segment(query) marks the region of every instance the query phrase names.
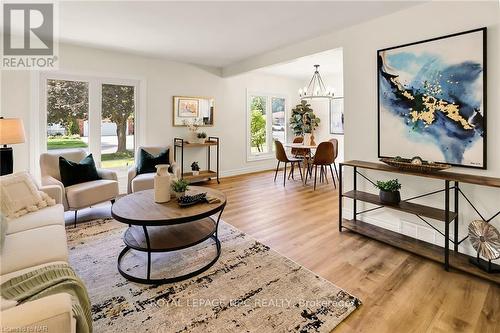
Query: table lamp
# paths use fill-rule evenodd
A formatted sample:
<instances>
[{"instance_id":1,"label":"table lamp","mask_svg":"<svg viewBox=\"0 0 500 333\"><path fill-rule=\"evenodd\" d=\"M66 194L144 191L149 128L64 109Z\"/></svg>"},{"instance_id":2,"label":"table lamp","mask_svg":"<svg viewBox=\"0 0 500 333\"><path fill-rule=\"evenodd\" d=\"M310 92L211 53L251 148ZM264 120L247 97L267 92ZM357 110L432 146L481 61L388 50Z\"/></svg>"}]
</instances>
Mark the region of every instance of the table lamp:
<instances>
[{"instance_id":1,"label":"table lamp","mask_svg":"<svg viewBox=\"0 0 500 333\"><path fill-rule=\"evenodd\" d=\"M13 152L12 147L7 147L8 144L16 144L25 142L25 133L22 119L18 118L6 118L0 117L0 145L4 145L0 149L0 175L5 175L13 173Z\"/></svg>"}]
</instances>

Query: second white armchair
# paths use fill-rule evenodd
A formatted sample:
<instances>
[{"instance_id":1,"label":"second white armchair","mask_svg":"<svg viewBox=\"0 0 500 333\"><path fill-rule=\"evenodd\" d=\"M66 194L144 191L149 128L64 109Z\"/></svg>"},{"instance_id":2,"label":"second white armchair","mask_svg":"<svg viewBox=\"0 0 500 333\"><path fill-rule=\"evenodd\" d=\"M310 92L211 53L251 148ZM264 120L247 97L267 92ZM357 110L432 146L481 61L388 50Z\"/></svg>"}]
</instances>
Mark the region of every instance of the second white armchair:
<instances>
[{"instance_id":1,"label":"second white armchair","mask_svg":"<svg viewBox=\"0 0 500 333\"><path fill-rule=\"evenodd\" d=\"M169 145L170 146L146 146L138 147L135 156L135 165L130 168L128 172L128 185L127 189L128 193L131 193L154 188L154 178L155 172L148 172L142 173L138 172L138 167L142 149L146 152L152 155L157 156L161 153L167 151L168 160L162 163L171 165L170 173L174 174L174 177L179 178L180 174L180 170L178 170L173 154L173 147Z\"/></svg>"}]
</instances>

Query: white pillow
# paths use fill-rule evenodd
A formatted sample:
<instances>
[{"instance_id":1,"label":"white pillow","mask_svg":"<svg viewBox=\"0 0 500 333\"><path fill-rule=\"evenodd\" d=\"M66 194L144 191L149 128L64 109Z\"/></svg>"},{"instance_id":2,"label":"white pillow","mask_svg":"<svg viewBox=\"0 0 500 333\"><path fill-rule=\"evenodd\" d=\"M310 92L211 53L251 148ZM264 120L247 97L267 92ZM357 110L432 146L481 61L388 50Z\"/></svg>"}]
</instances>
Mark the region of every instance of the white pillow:
<instances>
[{"instance_id":1,"label":"white pillow","mask_svg":"<svg viewBox=\"0 0 500 333\"><path fill-rule=\"evenodd\" d=\"M54 205L56 201L49 197L44 192L38 191L37 187L32 178L27 172L20 172L0 177L1 210L2 210L3 214L9 218L16 218L44 207Z\"/></svg>"}]
</instances>

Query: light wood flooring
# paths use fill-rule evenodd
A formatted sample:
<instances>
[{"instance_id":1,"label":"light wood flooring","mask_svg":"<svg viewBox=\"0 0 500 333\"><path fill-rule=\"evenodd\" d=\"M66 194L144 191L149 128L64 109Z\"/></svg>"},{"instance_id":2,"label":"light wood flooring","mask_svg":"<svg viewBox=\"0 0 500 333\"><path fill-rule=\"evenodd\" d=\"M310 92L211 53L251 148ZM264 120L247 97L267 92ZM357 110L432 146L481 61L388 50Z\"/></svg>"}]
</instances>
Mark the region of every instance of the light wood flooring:
<instances>
[{"instance_id":1,"label":"light wood flooring","mask_svg":"<svg viewBox=\"0 0 500 333\"><path fill-rule=\"evenodd\" d=\"M300 181L288 181L285 188L282 183L282 171L278 175L277 183L273 183L274 171L222 178L220 186L214 182L199 184L220 189L226 193L228 202L222 217L224 221L231 224L307 268L361 299L364 304L336 328L335 332L401 333L406 332L500 332L500 286L463 273L443 271L442 265L347 231L338 233L338 194L331 184L321 184L314 192L311 185L304 187ZM104 207L81 210L78 220L83 221L109 215L109 204ZM73 224L73 213L68 211L66 218L68 224Z\"/></svg>"},{"instance_id":2,"label":"light wood flooring","mask_svg":"<svg viewBox=\"0 0 500 333\"><path fill-rule=\"evenodd\" d=\"M338 233L338 194L332 185L321 184L314 192L311 186L304 187L298 180L289 182L283 188L281 171L275 184L273 171L223 178L220 185L213 182L207 185L224 191L229 199L222 219L231 224L319 275L360 298L364 304L338 327L335 332L493 332L500 332L500 290L499 286L459 272L446 272L439 264L347 231Z\"/></svg>"}]
</instances>

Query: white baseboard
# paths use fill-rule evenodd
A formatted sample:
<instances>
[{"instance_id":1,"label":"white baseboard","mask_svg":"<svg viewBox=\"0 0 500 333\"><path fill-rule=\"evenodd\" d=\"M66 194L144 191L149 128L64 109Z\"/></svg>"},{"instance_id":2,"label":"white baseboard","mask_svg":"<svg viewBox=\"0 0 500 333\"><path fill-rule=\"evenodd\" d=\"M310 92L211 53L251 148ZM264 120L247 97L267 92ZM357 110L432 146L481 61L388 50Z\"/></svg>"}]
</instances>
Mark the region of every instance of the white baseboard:
<instances>
[{"instance_id":1,"label":"white baseboard","mask_svg":"<svg viewBox=\"0 0 500 333\"><path fill-rule=\"evenodd\" d=\"M220 172L220 178L234 176L250 173L269 170L273 169L273 166L259 165L261 166L254 166L236 169L227 170L223 171Z\"/></svg>"},{"instance_id":2,"label":"white baseboard","mask_svg":"<svg viewBox=\"0 0 500 333\"><path fill-rule=\"evenodd\" d=\"M442 247L444 247L444 237L433 229L427 226L409 221L396 215L392 215L391 218L385 219L369 216L366 214L359 218L364 222L395 232L426 242ZM352 213L352 209L344 209L344 215L351 219ZM450 230L450 235L454 234ZM450 243L450 248L452 248L452 243Z\"/></svg>"}]
</instances>

